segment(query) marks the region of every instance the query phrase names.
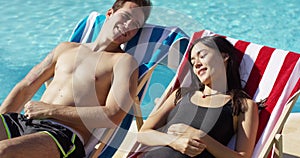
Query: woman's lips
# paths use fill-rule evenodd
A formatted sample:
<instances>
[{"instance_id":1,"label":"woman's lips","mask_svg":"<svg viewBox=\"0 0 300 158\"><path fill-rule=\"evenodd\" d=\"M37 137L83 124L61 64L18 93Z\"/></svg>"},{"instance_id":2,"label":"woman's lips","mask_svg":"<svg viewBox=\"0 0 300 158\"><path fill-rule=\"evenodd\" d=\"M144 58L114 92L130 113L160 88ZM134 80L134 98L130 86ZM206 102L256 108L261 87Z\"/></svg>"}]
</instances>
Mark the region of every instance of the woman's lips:
<instances>
[{"instance_id":1,"label":"woman's lips","mask_svg":"<svg viewBox=\"0 0 300 158\"><path fill-rule=\"evenodd\" d=\"M206 72L207 68L200 68L198 71L198 75L200 75L200 76L204 74Z\"/></svg>"}]
</instances>

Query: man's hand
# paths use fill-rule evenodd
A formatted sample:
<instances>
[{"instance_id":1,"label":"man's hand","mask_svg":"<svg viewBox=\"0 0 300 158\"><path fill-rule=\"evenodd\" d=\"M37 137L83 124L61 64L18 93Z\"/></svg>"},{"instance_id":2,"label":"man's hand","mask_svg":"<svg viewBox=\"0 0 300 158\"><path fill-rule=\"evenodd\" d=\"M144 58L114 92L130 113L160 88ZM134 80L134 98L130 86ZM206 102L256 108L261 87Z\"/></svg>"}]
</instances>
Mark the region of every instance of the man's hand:
<instances>
[{"instance_id":1,"label":"man's hand","mask_svg":"<svg viewBox=\"0 0 300 158\"><path fill-rule=\"evenodd\" d=\"M48 118L51 111L56 107L53 105L38 101L30 101L26 103L24 107L25 116L29 119L41 119Z\"/></svg>"}]
</instances>

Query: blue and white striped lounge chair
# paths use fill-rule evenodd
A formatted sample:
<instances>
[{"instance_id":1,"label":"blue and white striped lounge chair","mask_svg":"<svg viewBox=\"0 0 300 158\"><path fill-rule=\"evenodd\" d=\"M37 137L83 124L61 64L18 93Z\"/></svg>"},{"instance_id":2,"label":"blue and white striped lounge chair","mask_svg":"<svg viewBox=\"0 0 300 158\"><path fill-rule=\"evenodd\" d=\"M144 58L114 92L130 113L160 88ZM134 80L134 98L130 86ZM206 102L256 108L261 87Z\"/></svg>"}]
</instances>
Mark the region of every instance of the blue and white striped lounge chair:
<instances>
[{"instance_id":1,"label":"blue and white striped lounge chair","mask_svg":"<svg viewBox=\"0 0 300 158\"><path fill-rule=\"evenodd\" d=\"M141 112L139 107L144 93L147 88L147 81L151 76L152 72L157 64L166 58L172 58L170 65L178 65L185 50L189 40L187 35L178 27L166 27L157 25L145 24L145 26L139 30L137 34L134 38L124 45L124 50L135 57L139 64L139 76L138 95L137 102L126 116L120 125L117 129L98 129L96 133L100 135L100 144L97 150L94 150L95 144L99 142L99 140L90 141L85 147L88 157L113 157L113 156L125 137L132 122L134 116L136 116L137 127L140 128L143 122ZM69 41L73 42L88 43L94 41L97 37L100 30L105 19L105 15L102 15L96 12L92 12L90 15L80 21L74 29L70 38Z\"/></svg>"}]
</instances>

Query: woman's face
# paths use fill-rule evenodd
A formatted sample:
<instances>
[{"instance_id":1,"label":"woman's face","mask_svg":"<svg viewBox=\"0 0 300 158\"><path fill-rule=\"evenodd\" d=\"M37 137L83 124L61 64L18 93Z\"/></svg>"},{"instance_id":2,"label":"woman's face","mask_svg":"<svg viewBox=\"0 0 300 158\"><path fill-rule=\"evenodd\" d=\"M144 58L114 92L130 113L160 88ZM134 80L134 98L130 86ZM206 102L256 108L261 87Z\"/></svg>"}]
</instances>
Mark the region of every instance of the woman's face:
<instances>
[{"instance_id":1,"label":"woman's face","mask_svg":"<svg viewBox=\"0 0 300 158\"><path fill-rule=\"evenodd\" d=\"M210 48L200 42L198 42L193 48L191 51L191 62L193 67L193 71L202 83L209 86L214 82L217 82L222 79L226 79L225 59L223 58L221 53L219 52L217 48L215 49Z\"/></svg>"}]
</instances>

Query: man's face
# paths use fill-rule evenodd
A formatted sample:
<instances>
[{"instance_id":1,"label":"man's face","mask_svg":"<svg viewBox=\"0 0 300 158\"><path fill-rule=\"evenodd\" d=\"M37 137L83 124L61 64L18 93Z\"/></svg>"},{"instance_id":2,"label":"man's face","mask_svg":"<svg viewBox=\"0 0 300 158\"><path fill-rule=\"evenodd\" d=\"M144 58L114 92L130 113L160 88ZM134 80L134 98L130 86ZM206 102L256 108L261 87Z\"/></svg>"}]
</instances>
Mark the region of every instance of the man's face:
<instances>
[{"instance_id":1,"label":"man's face","mask_svg":"<svg viewBox=\"0 0 300 158\"><path fill-rule=\"evenodd\" d=\"M127 2L125 3L124 3L123 7L118 10L110 15L107 20L105 25L107 26L108 30L111 34L111 38L112 42L119 44L121 44L127 42L137 33L138 29L142 27L144 25L145 17L144 19L144 14L142 10L136 3L131 2Z\"/></svg>"}]
</instances>

